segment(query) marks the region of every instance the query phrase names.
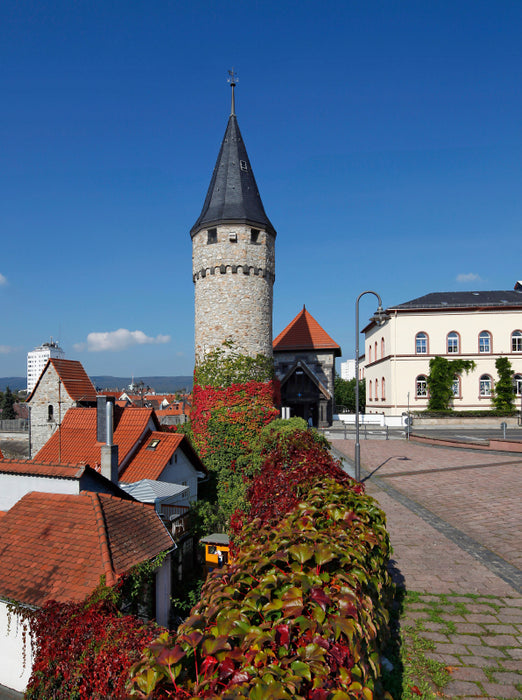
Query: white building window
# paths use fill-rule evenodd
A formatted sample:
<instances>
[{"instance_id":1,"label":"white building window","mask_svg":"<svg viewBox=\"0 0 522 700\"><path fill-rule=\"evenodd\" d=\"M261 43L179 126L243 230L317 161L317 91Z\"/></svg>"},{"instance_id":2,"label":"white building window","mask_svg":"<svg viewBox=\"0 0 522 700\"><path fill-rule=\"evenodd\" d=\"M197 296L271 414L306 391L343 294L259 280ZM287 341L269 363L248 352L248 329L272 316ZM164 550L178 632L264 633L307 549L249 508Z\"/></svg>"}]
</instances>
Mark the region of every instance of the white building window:
<instances>
[{"instance_id":1,"label":"white building window","mask_svg":"<svg viewBox=\"0 0 522 700\"><path fill-rule=\"evenodd\" d=\"M416 380L416 397L428 397L428 392L427 379L425 375L420 375Z\"/></svg>"},{"instance_id":2,"label":"white building window","mask_svg":"<svg viewBox=\"0 0 522 700\"><path fill-rule=\"evenodd\" d=\"M426 333L422 332L416 334L415 341L415 350L416 354L427 354L428 350L428 337Z\"/></svg>"},{"instance_id":3,"label":"white building window","mask_svg":"<svg viewBox=\"0 0 522 700\"><path fill-rule=\"evenodd\" d=\"M459 377L455 377L452 384L452 392L454 397L460 397L460 379Z\"/></svg>"},{"instance_id":4,"label":"white building window","mask_svg":"<svg viewBox=\"0 0 522 700\"><path fill-rule=\"evenodd\" d=\"M487 331L482 331L479 336L479 353L491 353L491 334Z\"/></svg>"},{"instance_id":5,"label":"white building window","mask_svg":"<svg viewBox=\"0 0 522 700\"><path fill-rule=\"evenodd\" d=\"M479 382L479 390L480 396L486 397L490 397L491 395L492 381L490 375L481 375Z\"/></svg>"},{"instance_id":6,"label":"white building window","mask_svg":"<svg viewBox=\"0 0 522 700\"><path fill-rule=\"evenodd\" d=\"M459 338L458 333L454 332L450 332L447 337L447 350L448 354L452 354L459 353Z\"/></svg>"},{"instance_id":7,"label":"white building window","mask_svg":"<svg viewBox=\"0 0 522 700\"><path fill-rule=\"evenodd\" d=\"M517 373L514 377L515 391L516 395L518 396L522 396L522 375Z\"/></svg>"},{"instance_id":8,"label":"white building window","mask_svg":"<svg viewBox=\"0 0 522 700\"><path fill-rule=\"evenodd\" d=\"M511 344L512 352L522 352L522 332L519 330L512 332L511 339Z\"/></svg>"}]
</instances>

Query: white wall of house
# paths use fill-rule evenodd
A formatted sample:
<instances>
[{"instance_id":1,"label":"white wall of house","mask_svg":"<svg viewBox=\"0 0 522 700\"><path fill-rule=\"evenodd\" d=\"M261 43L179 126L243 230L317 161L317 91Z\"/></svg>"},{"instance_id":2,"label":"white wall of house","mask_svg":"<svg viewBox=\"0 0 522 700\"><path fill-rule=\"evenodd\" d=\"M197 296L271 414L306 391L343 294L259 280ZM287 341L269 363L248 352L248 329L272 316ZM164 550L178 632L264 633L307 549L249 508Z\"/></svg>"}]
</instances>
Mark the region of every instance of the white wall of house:
<instances>
[{"instance_id":1,"label":"white wall of house","mask_svg":"<svg viewBox=\"0 0 522 700\"><path fill-rule=\"evenodd\" d=\"M0 684L20 692L24 691L30 678L32 666L32 650L30 636L28 631L25 636L25 642L22 628L23 624L19 617L14 614L9 615L6 602L0 599Z\"/></svg>"},{"instance_id":2,"label":"white wall of house","mask_svg":"<svg viewBox=\"0 0 522 700\"><path fill-rule=\"evenodd\" d=\"M156 621L160 626L168 627L169 623L170 607L171 606L170 599L172 593L171 588L171 555L168 553L161 567L156 573L155 581L156 591Z\"/></svg>"},{"instance_id":3,"label":"white wall of house","mask_svg":"<svg viewBox=\"0 0 522 700\"><path fill-rule=\"evenodd\" d=\"M166 467L160 475L159 480L177 484L185 485L189 487L188 500L190 501L197 500L198 488L198 479L196 470L187 456L180 447L178 448Z\"/></svg>"},{"instance_id":4,"label":"white wall of house","mask_svg":"<svg viewBox=\"0 0 522 700\"><path fill-rule=\"evenodd\" d=\"M484 374L490 376L493 384L498 377L494 361L500 356L506 356L510 361L515 374L522 374L522 352L512 352L511 332L522 329L522 311L495 309L486 310L424 311L395 312L383 327L372 327L366 332L365 347L366 411L397 415L408 409L408 393L410 410L424 410L427 406L428 398L416 395L416 378L429 375L429 362L432 357L443 356L451 360L459 358L473 360L477 368L468 374L463 373L460 380L460 390L453 403L454 409L467 410L488 409L492 407L491 397L480 394L480 377ZM450 332L457 332L459 345L457 353L447 353L447 337ZM490 352L479 352L479 335L486 330L490 335ZM416 336L420 331L427 335L426 353L416 353ZM384 379L384 395L382 388Z\"/></svg>"},{"instance_id":5,"label":"white wall of house","mask_svg":"<svg viewBox=\"0 0 522 700\"><path fill-rule=\"evenodd\" d=\"M49 477L39 476L0 473L0 511L7 511L24 496L33 491L48 493L71 494L79 494L79 480L54 478Z\"/></svg>"}]
</instances>

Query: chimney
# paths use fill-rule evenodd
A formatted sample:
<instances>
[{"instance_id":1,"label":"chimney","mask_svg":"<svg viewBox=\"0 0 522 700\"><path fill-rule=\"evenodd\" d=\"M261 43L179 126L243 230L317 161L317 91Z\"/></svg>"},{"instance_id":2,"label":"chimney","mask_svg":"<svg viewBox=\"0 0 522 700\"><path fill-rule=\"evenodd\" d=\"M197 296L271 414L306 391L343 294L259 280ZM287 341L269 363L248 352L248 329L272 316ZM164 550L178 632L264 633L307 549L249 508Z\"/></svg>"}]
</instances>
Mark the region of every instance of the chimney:
<instances>
[{"instance_id":1,"label":"chimney","mask_svg":"<svg viewBox=\"0 0 522 700\"><path fill-rule=\"evenodd\" d=\"M118 446L113 444L113 402L107 398L109 397L97 396L97 441L107 443L101 446L101 475L118 485Z\"/></svg>"}]
</instances>

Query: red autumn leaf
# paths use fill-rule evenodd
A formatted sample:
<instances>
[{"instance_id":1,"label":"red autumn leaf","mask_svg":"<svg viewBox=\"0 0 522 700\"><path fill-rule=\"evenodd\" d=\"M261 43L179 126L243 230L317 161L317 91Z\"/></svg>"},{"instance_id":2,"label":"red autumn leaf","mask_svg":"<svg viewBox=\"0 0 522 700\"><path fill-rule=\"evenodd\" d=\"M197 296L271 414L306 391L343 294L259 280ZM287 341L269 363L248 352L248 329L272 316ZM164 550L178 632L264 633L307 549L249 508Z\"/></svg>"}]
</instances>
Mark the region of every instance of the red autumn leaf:
<instances>
[{"instance_id":1,"label":"red autumn leaf","mask_svg":"<svg viewBox=\"0 0 522 700\"><path fill-rule=\"evenodd\" d=\"M290 639L289 626L285 624L281 624L276 627L276 643L287 648L289 644Z\"/></svg>"},{"instance_id":2,"label":"red autumn leaf","mask_svg":"<svg viewBox=\"0 0 522 700\"><path fill-rule=\"evenodd\" d=\"M207 672L212 672L213 669L218 662L216 658L212 656L207 656L204 660L201 665L201 670L205 675Z\"/></svg>"},{"instance_id":3,"label":"red autumn leaf","mask_svg":"<svg viewBox=\"0 0 522 700\"><path fill-rule=\"evenodd\" d=\"M419 688L415 685L416 686L409 686L409 689L415 694L420 696L422 693Z\"/></svg>"}]
</instances>

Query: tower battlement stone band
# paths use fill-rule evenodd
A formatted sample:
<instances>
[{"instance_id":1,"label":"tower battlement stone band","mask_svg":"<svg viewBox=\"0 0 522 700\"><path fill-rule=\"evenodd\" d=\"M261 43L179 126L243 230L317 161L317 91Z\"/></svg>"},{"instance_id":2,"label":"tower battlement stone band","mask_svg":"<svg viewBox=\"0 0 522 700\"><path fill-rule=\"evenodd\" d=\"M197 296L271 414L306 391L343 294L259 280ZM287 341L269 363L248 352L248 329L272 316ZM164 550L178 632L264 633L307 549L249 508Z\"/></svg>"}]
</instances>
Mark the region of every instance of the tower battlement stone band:
<instances>
[{"instance_id":1,"label":"tower battlement stone band","mask_svg":"<svg viewBox=\"0 0 522 700\"><path fill-rule=\"evenodd\" d=\"M207 353L218 348L224 349L223 342L231 341L235 351L254 357L259 354L272 357L272 325L273 285L275 278L275 242L276 232L265 212L232 104L232 109L201 214L191 230L193 253L193 279L195 286L195 347L196 363L202 360Z\"/></svg>"}]
</instances>

